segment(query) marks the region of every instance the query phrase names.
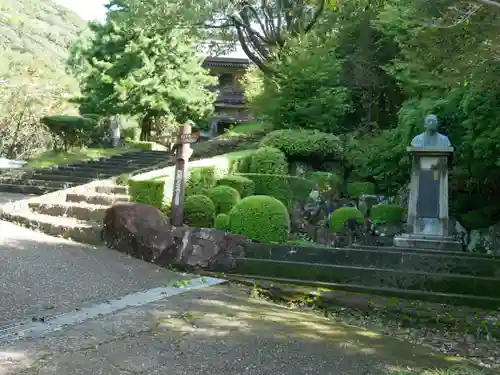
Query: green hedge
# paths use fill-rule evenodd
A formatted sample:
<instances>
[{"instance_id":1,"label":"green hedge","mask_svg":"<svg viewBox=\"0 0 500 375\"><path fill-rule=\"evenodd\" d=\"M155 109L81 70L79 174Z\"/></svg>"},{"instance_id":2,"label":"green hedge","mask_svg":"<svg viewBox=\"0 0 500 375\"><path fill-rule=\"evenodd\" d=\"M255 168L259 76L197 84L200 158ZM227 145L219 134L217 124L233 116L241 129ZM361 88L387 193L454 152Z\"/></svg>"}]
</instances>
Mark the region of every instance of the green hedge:
<instances>
[{"instance_id":1,"label":"green hedge","mask_svg":"<svg viewBox=\"0 0 500 375\"><path fill-rule=\"evenodd\" d=\"M398 224L402 222L403 215L406 209L396 204L379 204L373 206L370 211L370 217L371 221L375 224L385 224L394 225Z\"/></svg>"},{"instance_id":2,"label":"green hedge","mask_svg":"<svg viewBox=\"0 0 500 375\"><path fill-rule=\"evenodd\" d=\"M206 194L206 191L216 185L216 166L206 166L204 167L193 167L188 170L188 176L186 184L186 196L195 195L200 195Z\"/></svg>"},{"instance_id":3,"label":"green hedge","mask_svg":"<svg viewBox=\"0 0 500 375\"><path fill-rule=\"evenodd\" d=\"M212 188L207 191L207 196L211 199L215 206L216 214L223 213L228 213L241 199L239 192L235 189L229 186L224 185L220 185Z\"/></svg>"},{"instance_id":4,"label":"green hedge","mask_svg":"<svg viewBox=\"0 0 500 375\"><path fill-rule=\"evenodd\" d=\"M335 135L312 130L300 130L284 129L274 131L270 133L262 139L260 143L261 147L267 146L277 148L284 152L288 160L299 160L309 162L312 160L316 161L335 160L340 160L342 155L342 147L340 139Z\"/></svg>"},{"instance_id":5,"label":"green hedge","mask_svg":"<svg viewBox=\"0 0 500 375\"><path fill-rule=\"evenodd\" d=\"M312 181L302 177L285 175L259 174L238 174L253 181L255 185L255 190L254 194L259 195L268 195L278 199L288 207L296 202L305 202L307 199L310 193L315 187L315 183Z\"/></svg>"},{"instance_id":6,"label":"green hedge","mask_svg":"<svg viewBox=\"0 0 500 375\"><path fill-rule=\"evenodd\" d=\"M285 156L283 152L278 149L270 147L262 147L253 152L251 159L250 169L250 173L276 174L280 174L285 175L288 173L288 164Z\"/></svg>"},{"instance_id":7,"label":"green hedge","mask_svg":"<svg viewBox=\"0 0 500 375\"><path fill-rule=\"evenodd\" d=\"M347 220L352 219L357 219L358 222L362 224L364 223L364 219L363 215L357 208L353 207L341 207L333 212L330 217L330 227L333 232L341 232L344 228Z\"/></svg>"},{"instance_id":8,"label":"green hedge","mask_svg":"<svg viewBox=\"0 0 500 375\"><path fill-rule=\"evenodd\" d=\"M244 177L240 175L230 175L232 176L227 176L217 180L216 185L223 185L232 187L237 190L242 198L253 195L255 192L255 183L251 179Z\"/></svg>"},{"instance_id":9,"label":"green hedge","mask_svg":"<svg viewBox=\"0 0 500 375\"><path fill-rule=\"evenodd\" d=\"M189 226L194 227L206 228L210 228L214 225L215 211L215 207L212 201L207 196L201 195L194 195L186 197L184 204L184 223Z\"/></svg>"},{"instance_id":10,"label":"green hedge","mask_svg":"<svg viewBox=\"0 0 500 375\"><path fill-rule=\"evenodd\" d=\"M230 228L229 224L230 218L228 214L227 214L222 213L218 214L215 220L215 224L214 225L215 229L227 232L231 229Z\"/></svg>"},{"instance_id":11,"label":"green hedge","mask_svg":"<svg viewBox=\"0 0 500 375\"><path fill-rule=\"evenodd\" d=\"M352 199L357 199L362 195L371 195L375 194L375 184L374 184L370 182L352 182L348 184L347 189L348 196Z\"/></svg>"},{"instance_id":12,"label":"green hedge","mask_svg":"<svg viewBox=\"0 0 500 375\"><path fill-rule=\"evenodd\" d=\"M132 201L138 203L147 204L157 208L161 210L164 204L165 200L165 181L161 180L136 180L130 179L129 181L128 179L129 193Z\"/></svg>"},{"instance_id":13,"label":"green hedge","mask_svg":"<svg viewBox=\"0 0 500 375\"><path fill-rule=\"evenodd\" d=\"M230 173L250 173L252 158L255 151L256 150L251 150L253 151L250 151L245 155L241 157L237 158L231 160L231 168Z\"/></svg>"},{"instance_id":14,"label":"green hedge","mask_svg":"<svg viewBox=\"0 0 500 375\"><path fill-rule=\"evenodd\" d=\"M245 198L238 203L229 213L230 218L229 223L230 232L243 235L254 241L269 243L285 243L288 239L290 232L290 221L288 211L284 204L275 198L268 196L258 195Z\"/></svg>"}]
</instances>

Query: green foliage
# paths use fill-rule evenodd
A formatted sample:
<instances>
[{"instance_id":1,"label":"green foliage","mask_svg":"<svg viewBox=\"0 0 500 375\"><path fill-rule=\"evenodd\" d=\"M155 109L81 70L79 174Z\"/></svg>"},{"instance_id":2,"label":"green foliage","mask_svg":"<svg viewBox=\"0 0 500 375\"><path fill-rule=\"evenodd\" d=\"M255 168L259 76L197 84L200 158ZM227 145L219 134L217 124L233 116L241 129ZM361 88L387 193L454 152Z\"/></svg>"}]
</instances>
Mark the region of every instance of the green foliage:
<instances>
[{"instance_id":1,"label":"green foliage","mask_svg":"<svg viewBox=\"0 0 500 375\"><path fill-rule=\"evenodd\" d=\"M145 150L149 151L153 150L155 142L140 141L132 140L127 140L125 144L130 147L136 149Z\"/></svg>"},{"instance_id":2,"label":"green foliage","mask_svg":"<svg viewBox=\"0 0 500 375\"><path fill-rule=\"evenodd\" d=\"M362 195L370 195L375 194L375 186L373 183L369 182L361 182L358 181L354 182L350 182L347 186L347 192L349 197L353 199L357 199Z\"/></svg>"},{"instance_id":3,"label":"green foliage","mask_svg":"<svg viewBox=\"0 0 500 375\"><path fill-rule=\"evenodd\" d=\"M217 185L224 185L229 186L237 190L242 198L253 195L255 191L255 183L250 179L242 176L236 175L230 175L232 176L227 176L217 180Z\"/></svg>"},{"instance_id":4,"label":"green foliage","mask_svg":"<svg viewBox=\"0 0 500 375\"><path fill-rule=\"evenodd\" d=\"M67 151L73 147L82 147L89 144L88 143L92 138L93 133L97 130L98 122L92 118L77 116L71 116L62 115L58 116L51 116L43 117L41 120L57 138L61 140L62 144L62 150Z\"/></svg>"},{"instance_id":5,"label":"green foliage","mask_svg":"<svg viewBox=\"0 0 500 375\"><path fill-rule=\"evenodd\" d=\"M329 191L340 192L341 185L341 181L337 174L328 172L319 171L311 172L308 177L315 183L324 191Z\"/></svg>"},{"instance_id":6,"label":"green foliage","mask_svg":"<svg viewBox=\"0 0 500 375\"><path fill-rule=\"evenodd\" d=\"M133 13L130 7L117 7L104 24L94 23L89 24L90 33L85 34L73 45L69 62L69 69L76 74L80 85L81 96L76 100L80 105L80 110L104 115L121 114L135 115L141 117L141 140L149 140L155 120L163 119L162 123L175 124L183 123L189 120L197 121L207 117L212 113L215 94L209 91L208 87L216 82L201 65L202 58L198 54L195 41L186 29L141 22L142 16Z\"/></svg>"},{"instance_id":7,"label":"green foliage","mask_svg":"<svg viewBox=\"0 0 500 375\"><path fill-rule=\"evenodd\" d=\"M254 151L250 151L252 152L249 152L244 156L235 160L234 167L235 171L239 173L250 173L253 154L254 154Z\"/></svg>"},{"instance_id":8,"label":"green foliage","mask_svg":"<svg viewBox=\"0 0 500 375\"><path fill-rule=\"evenodd\" d=\"M230 218L228 214L221 213L216 216L215 221L214 228L221 231L228 232L230 229L229 221L230 223Z\"/></svg>"},{"instance_id":9,"label":"green foliage","mask_svg":"<svg viewBox=\"0 0 500 375\"><path fill-rule=\"evenodd\" d=\"M239 192L235 189L229 186L223 185L218 185L208 190L207 195L212 201L215 205L216 213L228 213L241 199Z\"/></svg>"},{"instance_id":10,"label":"green foliage","mask_svg":"<svg viewBox=\"0 0 500 375\"><path fill-rule=\"evenodd\" d=\"M402 222L403 215L406 210L405 208L395 204L379 204L373 206L370 211L370 217L371 221L375 224L386 224L393 225L398 224Z\"/></svg>"},{"instance_id":11,"label":"green foliage","mask_svg":"<svg viewBox=\"0 0 500 375\"><path fill-rule=\"evenodd\" d=\"M254 241L269 243L285 243L288 239L290 231L290 221L287 209L281 201L269 196L257 195L245 198L238 203L229 213L230 219L230 232L243 235Z\"/></svg>"},{"instance_id":12,"label":"green foliage","mask_svg":"<svg viewBox=\"0 0 500 375\"><path fill-rule=\"evenodd\" d=\"M128 174L121 174L116 180L117 185L123 186L127 186L129 185L130 175Z\"/></svg>"},{"instance_id":13,"label":"green foliage","mask_svg":"<svg viewBox=\"0 0 500 375\"><path fill-rule=\"evenodd\" d=\"M269 147L262 147L252 153L250 168L250 173L278 174L286 175L288 171L288 164L286 160L285 154L277 148Z\"/></svg>"},{"instance_id":14,"label":"green foliage","mask_svg":"<svg viewBox=\"0 0 500 375\"><path fill-rule=\"evenodd\" d=\"M335 55L334 46L313 35L302 38L298 38L290 42L286 47L281 50L281 58L273 62L272 67L277 73L265 81L263 93L250 103L252 107L259 108L260 115L264 121L271 124L276 129L314 129L326 132L339 134L352 130L344 121L345 116L351 111L349 91L340 80L342 65Z\"/></svg>"},{"instance_id":15,"label":"green foliage","mask_svg":"<svg viewBox=\"0 0 500 375\"><path fill-rule=\"evenodd\" d=\"M266 195L274 197L284 203L287 207L291 207L295 202L305 202L307 199L310 193L315 187L315 183L312 181L301 177L284 175L258 174L242 174L240 175L253 181L255 185L255 195Z\"/></svg>"},{"instance_id":16,"label":"green foliage","mask_svg":"<svg viewBox=\"0 0 500 375\"><path fill-rule=\"evenodd\" d=\"M335 135L313 130L283 129L271 132L261 140L261 147L267 146L279 149L284 153L289 161L305 161L311 163L320 162L327 160L340 160L342 155L342 145L340 139Z\"/></svg>"},{"instance_id":17,"label":"green foliage","mask_svg":"<svg viewBox=\"0 0 500 375\"><path fill-rule=\"evenodd\" d=\"M364 219L363 215L357 208L351 207L341 207L336 210L331 214L330 219L330 227L332 231L336 233L340 232L344 229L346 224L349 219L356 219L360 224L364 224Z\"/></svg>"},{"instance_id":18,"label":"green foliage","mask_svg":"<svg viewBox=\"0 0 500 375\"><path fill-rule=\"evenodd\" d=\"M164 206L165 198L165 181L161 180L136 180L130 179L128 182L129 189L129 194L133 202L150 205L157 208L161 210Z\"/></svg>"},{"instance_id":19,"label":"green foliage","mask_svg":"<svg viewBox=\"0 0 500 375\"><path fill-rule=\"evenodd\" d=\"M216 185L216 166L207 166L205 167L196 167L188 169L188 178L186 184L186 196L195 195L204 195L208 192L206 191Z\"/></svg>"},{"instance_id":20,"label":"green foliage","mask_svg":"<svg viewBox=\"0 0 500 375\"><path fill-rule=\"evenodd\" d=\"M184 223L189 226L194 227L207 228L211 228L214 223L215 213L215 208L214 204L211 199L206 196L202 195L192 195L187 197L186 198L184 204Z\"/></svg>"}]
</instances>

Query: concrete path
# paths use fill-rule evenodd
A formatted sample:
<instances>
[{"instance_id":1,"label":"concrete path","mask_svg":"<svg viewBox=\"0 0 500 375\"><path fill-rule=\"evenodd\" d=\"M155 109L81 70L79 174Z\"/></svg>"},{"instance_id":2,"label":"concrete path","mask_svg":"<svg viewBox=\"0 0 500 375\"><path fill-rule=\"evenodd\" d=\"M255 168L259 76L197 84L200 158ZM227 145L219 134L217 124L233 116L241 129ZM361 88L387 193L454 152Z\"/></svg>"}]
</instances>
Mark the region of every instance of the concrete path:
<instances>
[{"instance_id":1,"label":"concrete path","mask_svg":"<svg viewBox=\"0 0 500 375\"><path fill-rule=\"evenodd\" d=\"M79 309L90 304L104 301L142 290L161 286L187 277L126 256L118 252L105 248L97 248L80 244L29 230L0 220L0 327L25 319L40 318Z\"/></svg>"},{"instance_id":2,"label":"concrete path","mask_svg":"<svg viewBox=\"0 0 500 375\"><path fill-rule=\"evenodd\" d=\"M177 375L317 375L384 375L397 370L419 369L423 367L439 368L448 367L452 363L438 357L426 349L385 337L357 328L335 323L311 313L288 310L265 301L249 298L247 290L238 286L225 284L171 297L142 307L132 308L57 332L36 340L25 340L0 346L0 373L24 375L92 375L97 374L116 375L120 374Z\"/></svg>"}]
</instances>

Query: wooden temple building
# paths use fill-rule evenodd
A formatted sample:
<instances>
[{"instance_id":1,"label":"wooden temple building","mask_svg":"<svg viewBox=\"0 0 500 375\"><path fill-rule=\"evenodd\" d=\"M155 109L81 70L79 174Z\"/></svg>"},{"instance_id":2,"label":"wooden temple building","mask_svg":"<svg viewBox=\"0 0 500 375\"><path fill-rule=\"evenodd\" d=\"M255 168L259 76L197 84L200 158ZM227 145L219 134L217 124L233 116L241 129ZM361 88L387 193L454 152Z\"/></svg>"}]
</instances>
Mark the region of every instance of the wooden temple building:
<instances>
[{"instance_id":1,"label":"wooden temple building","mask_svg":"<svg viewBox=\"0 0 500 375\"><path fill-rule=\"evenodd\" d=\"M207 57L202 65L209 70L212 75L218 76L219 83L217 89L219 93L215 103L215 120L218 134L232 124L243 123L250 121L250 116L245 103L244 91L241 80L250 64L249 60L245 58L225 57Z\"/></svg>"}]
</instances>

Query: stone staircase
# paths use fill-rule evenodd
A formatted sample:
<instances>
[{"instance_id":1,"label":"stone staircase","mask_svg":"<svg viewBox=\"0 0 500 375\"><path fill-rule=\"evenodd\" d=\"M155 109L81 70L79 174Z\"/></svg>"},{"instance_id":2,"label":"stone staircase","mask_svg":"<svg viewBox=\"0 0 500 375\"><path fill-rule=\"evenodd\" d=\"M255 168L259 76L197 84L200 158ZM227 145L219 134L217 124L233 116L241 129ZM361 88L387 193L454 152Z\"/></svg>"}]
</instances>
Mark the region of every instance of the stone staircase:
<instances>
[{"instance_id":1,"label":"stone staircase","mask_svg":"<svg viewBox=\"0 0 500 375\"><path fill-rule=\"evenodd\" d=\"M19 193L28 194L41 195L85 184L95 180L101 180L120 175L133 173L139 171L145 171L154 169L171 164L171 156L168 152L162 151L153 151L139 150L96 160L79 162L63 166L57 166L50 168L36 169L31 171L19 170L3 172L0 176L0 192Z\"/></svg>"},{"instance_id":2,"label":"stone staircase","mask_svg":"<svg viewBox=\"0 0 500 375\"><path fill-rule=\"evenodd\" d=\"M94 245L102 245L100 234L102 221L106 209L117 202L129 202L127 187L115 185L112 180L100 181L82 186L18 202L14 202L1 207L1 217L10 221L45 233L54 236Z\"/></svg>"}]
</instances>

